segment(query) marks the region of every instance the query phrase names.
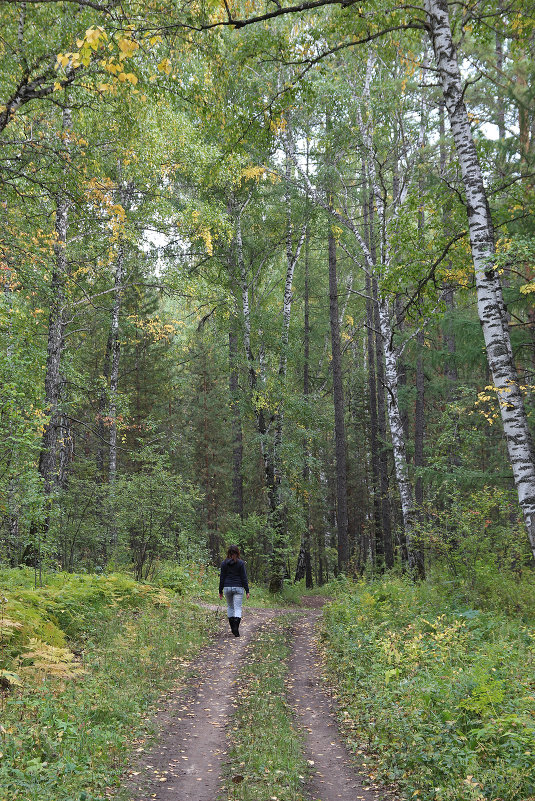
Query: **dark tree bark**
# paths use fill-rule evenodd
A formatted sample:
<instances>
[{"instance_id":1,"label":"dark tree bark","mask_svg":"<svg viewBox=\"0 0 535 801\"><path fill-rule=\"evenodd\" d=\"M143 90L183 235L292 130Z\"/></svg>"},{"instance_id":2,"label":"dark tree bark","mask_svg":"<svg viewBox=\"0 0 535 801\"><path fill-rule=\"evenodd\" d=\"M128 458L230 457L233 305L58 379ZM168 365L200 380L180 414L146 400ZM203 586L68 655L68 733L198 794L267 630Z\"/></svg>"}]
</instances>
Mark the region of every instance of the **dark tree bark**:
<instances>
[{"instance_id":1,"label":"dark tree bark","mask_svg":"<svg viewBox=\"0 0 535 801\"><path fill-rule=\"evenodd\" d=\"M424 334L421 330L417 335L416 341L419 348L416 369L416 393L415 412L414 435L414 463L417 473L415 483L415 502L417 509L417 514L420 518L424 499L423 480L422 476L418 474L418 469L423 468L424 464L425 408L425 380L423 359L421 350L424 346Z\"/></svg>"},{"instance_id":2,"label":"dark tree bark","mask_svg":"<svg viewBox=\"0 0 535 801\"><path fill-rule=\"evenodd\" d=\"M238 356L238 338L235 331L229 331L229 385L232 439L232 451L233 455L232 468L232 503L234 513L243 519L244 512L243 501L243 438L239 399L239 376L237 360Z\"/></svg>"},{"instance_id":3,"label":"dark tree bark","mask_svg":"<svg viewBox=\"0 0 535 801\"><path fill-rule=\"evenodd\" d=\"M297 564L295 582L305 578L307 588L313 588L311 556L311 513L309 492L310 470L310 445L307 433L303 440L303 481L305 493L305 529L303 533ZM308 407L310 391L310 349L309 278L309 233L307 225L305 240L305 273L304 296L304 355L303 378L303 392L305 403ZM308 150L307 152L307 168L308 166Z\"/></svg>"},{"instance_id":4,"label":"dark tree bark","mask_svg":"<svg viewBox=\"0 0 535 801\"><path fill-rule=\"evenodd\" d=\"M328 245L329 279L329 299L331 342L335 432L336 490L336 508L338 551L338 566L340 570L345 570L349 560L347 496L347 480L346 437L344 415L344 398L342 372L337 275L336 241L330 225L329 227Z\"/></svg>"}]
</instances>

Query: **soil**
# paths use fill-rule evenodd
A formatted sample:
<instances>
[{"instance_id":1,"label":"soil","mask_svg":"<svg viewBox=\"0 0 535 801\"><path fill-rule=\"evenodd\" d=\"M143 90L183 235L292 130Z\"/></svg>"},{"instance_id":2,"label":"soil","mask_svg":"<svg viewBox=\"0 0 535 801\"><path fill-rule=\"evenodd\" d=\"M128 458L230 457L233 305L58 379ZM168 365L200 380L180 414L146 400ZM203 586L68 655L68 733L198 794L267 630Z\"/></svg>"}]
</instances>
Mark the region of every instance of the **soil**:
<instances>
[{"instance_id":1,"label":"soil","mask_svg":"<svg viewBox=\"0 0 535 801\"><path fill-rule=\"evenodd\" d=\"M311 767L311 776L307 789L311 801L377 801L381 796L367 784L363 784L354 761L346 749L338 733L334 701L321 682L320 660L316 642L316 625L321 612L310 612L300 617L294 627L294 642L287 685L289 698L299 724L304 731L308 762Z\"/></svg>"},{"instance_id":2,"label":"soil","mask_svg":"<svg viewBox=\"0 0 535 801\"><path fill-rule=\"evenodd\" d=\"M157 733L152 747L139 750L139 756L125 778L123 789L130 801L216 801L221 787L221 770L227 747L226 724L233 711L232 684L238 679L242 655L261 625L277 616L283 610L245 609L238 639L231 634L226 617L222 620L220 632L214 641L190 667L187 681L176 687L160 702L155 721ZM294 639L288 682L288 697L304 735L311 776L307 792L312 801L379 801L383 796L362 781L355 763L346 750L338 733L335 712L331 698L321 684L318 653L315 640L315 629L324 599L307 599L306 610L300 609L293 629Z\"/></svg>"}]
</instances>

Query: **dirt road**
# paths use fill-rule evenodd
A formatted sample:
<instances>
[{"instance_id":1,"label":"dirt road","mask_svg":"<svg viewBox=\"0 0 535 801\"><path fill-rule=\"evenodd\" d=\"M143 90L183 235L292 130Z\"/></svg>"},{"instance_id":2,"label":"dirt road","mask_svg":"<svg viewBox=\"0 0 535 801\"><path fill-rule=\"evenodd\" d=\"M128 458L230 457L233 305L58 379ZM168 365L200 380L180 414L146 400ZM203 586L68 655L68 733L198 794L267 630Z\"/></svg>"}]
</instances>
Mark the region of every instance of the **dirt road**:
<instances>
[{"instance_id":1,"label":"dirt road","mask_svg":"<svg viewBox=\"0 0 535 801\"><path fill-rule=\"evenodd\" d=\"M221 797L221 771L227 748L226 723L232 715L233 700L229 690L239 675L241 659L245 649L255 636L259 627L281 614L280 610L249 609L245 613L238 639L231 635L226 618L221 621L221 630L213 642L192 665L187 682L169 693L162 702L155 721L158 733L152 748L141 753L126 777L122 792L132 801L216 801ZM364 785L354 764L339 736L331 699L322 687L315 637L316 627L321 615L320 601L311 603L312 609L297 609L293 632L294 636L288 683L288 700L294 711L297 723L305 734L306 757L311 767L311 777L307 790L311 801L380 801L381 796Z\"/></svg>"}]
</instances>

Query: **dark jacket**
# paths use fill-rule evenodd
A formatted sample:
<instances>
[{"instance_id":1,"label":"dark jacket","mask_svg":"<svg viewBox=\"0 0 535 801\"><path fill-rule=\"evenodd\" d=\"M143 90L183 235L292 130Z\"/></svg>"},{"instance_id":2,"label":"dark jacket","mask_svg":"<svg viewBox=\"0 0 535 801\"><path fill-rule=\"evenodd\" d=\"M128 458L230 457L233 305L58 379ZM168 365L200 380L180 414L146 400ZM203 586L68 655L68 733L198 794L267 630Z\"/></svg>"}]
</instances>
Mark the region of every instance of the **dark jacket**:
<instances>
[{"instance_id":1,"label":"dark jacket","mask_svg":"<svg viewBox=\"0 0 535 801\"><path fill-rule=\"evenodd\" d=\"M224 587L243 587L246 593L250 593L244 560L239 559L235 562L231 559L226 558L223 562L221 566L219 588L219 593L222 593Z\"/></svg>"}]
</instances>

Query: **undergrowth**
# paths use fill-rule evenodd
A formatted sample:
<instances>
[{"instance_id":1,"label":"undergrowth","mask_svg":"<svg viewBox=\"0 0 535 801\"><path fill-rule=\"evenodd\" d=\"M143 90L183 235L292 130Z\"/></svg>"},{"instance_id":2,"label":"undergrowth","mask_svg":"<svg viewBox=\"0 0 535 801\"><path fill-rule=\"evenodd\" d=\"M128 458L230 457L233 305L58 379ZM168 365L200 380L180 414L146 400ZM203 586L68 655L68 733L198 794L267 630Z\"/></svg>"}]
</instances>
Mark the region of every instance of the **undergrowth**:
<instances>
[{"instance_id":1,"label":"undergrowth","mask_svg":"<svg viewBox=\"0 0 535 801\"><path fill-rule=\"evenodd\" d=\"M2 671L1 722L0 801L99 801L107 797L107 790L117 784L133 741L138 737L138 744L146 736L151 707L163 689L184 672L186 662L201 647L211 623L211 617L161 588L139 584L123 576L53 576L47 586L36 591L28 588L29 576L22 571L3 571L0 655Z\"/></svg>"},{"instance_id":2,"label":"undergrowth","mask_svg":"<svg viewBox=\"0 0 535 801\"><path fill-rule=\"evenodd\" d=\"M303 754L302 738L294 726L291 710L285 700L285 682L288 671L287 661L291 648L291 616L285 615L265 624L260 630L258 636L248 647L235 691L235 711L230 730L231 747L226 768L224 797L230 801L303 801L307 797L304 790L308 767Z\"/></svg>"},{"instance_id":3,"label":"undergrowth","mask_svg":"<svg viewBox=\"0 0 535 801\"><path fill-rule=\"evenodd\" d=\"M160 586L205 602L214 604L223 603L219 599L218 591L219 581L219 571L216 567L201 565L177 565L173 563L161 563L156 569L152 578L152 582ZM285 583L281 593L272 593L264 586L250 582L250 601L244 600L244 605L259 608L282 607L299 604L302 588L291 583Z\"/></svg>"},{"instance_id":4,"label":"undergrowth","mask_svg":"<svg viewBox=\"0 0 535 801\"><path fill-rule=\"evenodd\" d=\"M339 694L344 727L350 743L363 760L373 780L395 785L404 797L432 801L531 801L535 796L535 629L497 612L458 605L454 595L445 598L425 585L415 585L400 578L358 585L324 611L324 648L327 665Z\"/></svg>"}]
</instances>

